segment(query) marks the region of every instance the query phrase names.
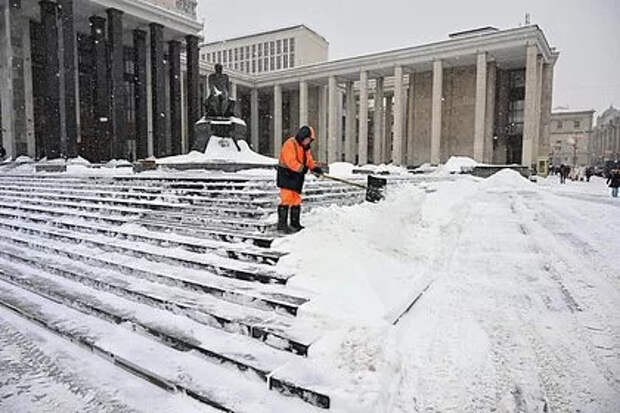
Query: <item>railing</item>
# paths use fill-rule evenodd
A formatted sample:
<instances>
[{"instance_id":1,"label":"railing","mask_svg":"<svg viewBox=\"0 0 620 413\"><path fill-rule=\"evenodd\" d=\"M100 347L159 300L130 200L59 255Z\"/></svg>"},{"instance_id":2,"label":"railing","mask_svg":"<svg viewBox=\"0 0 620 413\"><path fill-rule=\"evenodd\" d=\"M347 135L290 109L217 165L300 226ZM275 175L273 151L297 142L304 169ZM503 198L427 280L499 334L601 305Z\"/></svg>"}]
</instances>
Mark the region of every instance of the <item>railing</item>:
<instances>
[{"instance_id":1,"label":"railing","mask_svg":"<svg viewBox=\"0 0 620 413\"><path fill-rule=\"evenodd\" d=\"M170 10L175 11L190 17L196 18L196 14L197 0L146 0L149 2Z\"/></svg>"}]
</instances>

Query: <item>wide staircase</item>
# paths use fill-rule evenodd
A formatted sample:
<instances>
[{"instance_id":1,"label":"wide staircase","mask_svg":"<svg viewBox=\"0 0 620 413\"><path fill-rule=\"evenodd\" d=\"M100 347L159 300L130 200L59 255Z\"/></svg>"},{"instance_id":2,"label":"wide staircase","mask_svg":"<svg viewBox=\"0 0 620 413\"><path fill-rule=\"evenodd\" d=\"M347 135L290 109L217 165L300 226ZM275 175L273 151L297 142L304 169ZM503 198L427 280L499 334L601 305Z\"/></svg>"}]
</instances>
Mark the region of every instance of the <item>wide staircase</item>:
<instances>
[{"instance_id":1,"label":"wide staircase","mask_svg":"<svg viewBox=\"0 0 620 413\"><path fill-rule=\"evenodd\" d=\"M296 274L283 273L274 266L284 254L270 247L276 235L273 215L279 197L272 178L214 176L206 177L73 177L66 175L0 175L0 305L73 342L86 347L123 368L169 390L179 391L222 411L311 411L330 408L329 391L304 379L297 383L293 377L317 377L304 362L311 344L331 328L309 318L297 317L300 307L312 299L311 293L287 287L287 280ZM322 205L360 203L364 198L364 190L335 183L311 180L304 190L304 209Z\"/></svg>"}]
</instances>

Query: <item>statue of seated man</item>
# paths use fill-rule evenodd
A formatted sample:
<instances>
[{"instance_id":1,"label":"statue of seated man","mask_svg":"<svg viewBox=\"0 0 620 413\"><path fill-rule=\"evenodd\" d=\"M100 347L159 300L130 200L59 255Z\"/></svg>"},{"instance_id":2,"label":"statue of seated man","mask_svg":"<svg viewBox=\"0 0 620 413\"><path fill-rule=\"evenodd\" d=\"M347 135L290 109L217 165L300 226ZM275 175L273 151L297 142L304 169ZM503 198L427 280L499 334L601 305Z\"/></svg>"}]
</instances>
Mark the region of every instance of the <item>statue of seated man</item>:
<instances>
[{"instance_id":1,"label":"statue of seated man","mask_svg":"<svg viewBox=\"0 0 620 413\"><path fill-rule=\"evenodd\" d=\"M207 114L210 116L232 116L231 112L234 107L234 102L229 98L230 94L230 81L228 76L222 72L222 65L218 63L215 66L215 73L208 75L209 95L207 102Z\"/></svg>"}]
</instances>

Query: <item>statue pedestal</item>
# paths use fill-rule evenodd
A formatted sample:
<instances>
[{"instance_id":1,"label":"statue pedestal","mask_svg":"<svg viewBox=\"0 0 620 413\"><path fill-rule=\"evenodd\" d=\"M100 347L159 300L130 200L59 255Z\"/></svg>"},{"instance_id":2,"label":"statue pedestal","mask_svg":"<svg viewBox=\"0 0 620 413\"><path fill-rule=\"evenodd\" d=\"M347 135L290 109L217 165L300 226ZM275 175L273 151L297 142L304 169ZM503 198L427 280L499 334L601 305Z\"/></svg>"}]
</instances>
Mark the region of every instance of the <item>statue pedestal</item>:
<instances>
[{"instance_id":1,"label":"statue pedestal","mask_svg":"<svg viewBox=\"0 0 620 413\"><path fill-rule=\"evenodd\" d=\"M195 135L195 143L192 149L203 153L207 147L211 136L216 136L224 138L232 138L235 142L239 140L245 140L247 125L242 119L235 117L204 117L196 123L194 127Z\"/></svg>"}]
</instances>

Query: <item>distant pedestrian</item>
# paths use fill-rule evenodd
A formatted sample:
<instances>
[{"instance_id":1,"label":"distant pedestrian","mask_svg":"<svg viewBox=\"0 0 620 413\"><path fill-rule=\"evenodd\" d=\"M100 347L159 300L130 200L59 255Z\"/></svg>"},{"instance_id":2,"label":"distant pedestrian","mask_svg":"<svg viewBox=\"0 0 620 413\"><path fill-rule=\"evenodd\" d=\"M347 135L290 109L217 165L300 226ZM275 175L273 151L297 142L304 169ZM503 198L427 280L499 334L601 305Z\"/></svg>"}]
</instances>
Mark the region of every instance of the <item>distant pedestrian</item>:
<instances>
[{"instance_id":1,"label":"distant pedestrian","mask_svg":"<svg viewBox=\"0 0 620 413\"><path fill-rule=\"evenodd\" d=\"M561 184L565 184L566 177L568 176L568 166L564 164L561 164L559 170L560 178L560 182Z\"/></svg>"},{"instance_id":2,"label":"distant pedestrian","mask_svg":"<svg viewBox=\"0 0 620 413\"><path fill-rule=\"evenodd\" d=\"M0 161L2 161L4 160L6 156L6 152L5 148L1 145L0 146Z\"/></svg>"},{"instance_id":3,"label":"distant pedestrian","mask_svg":"<svg viewBox=\"0 0 620 413\"><path fill-rule=\"evenodd\" d=\"M608 186L612 189L611 192L612 197L617 198L620 185L620 169L613 169L615 170L611 170L608 178L607 181Z\"/></svg>"},{"instance_id":4,"label":"distant pedestrian","mask_svg":"<svg viewBox=\"0 0 620 413\"><path fill-rule=\"evenodd\" d=\"M593 169L590 165L589 167L586 167L585 172L586 181L589 182L590 182L590 179L593 174Z\"/></svg>"}]
</instances>

